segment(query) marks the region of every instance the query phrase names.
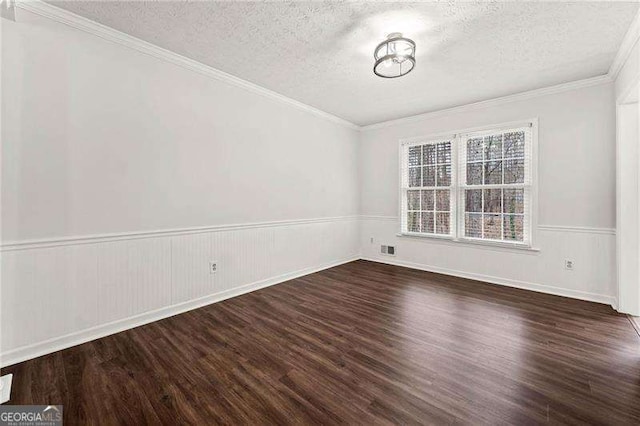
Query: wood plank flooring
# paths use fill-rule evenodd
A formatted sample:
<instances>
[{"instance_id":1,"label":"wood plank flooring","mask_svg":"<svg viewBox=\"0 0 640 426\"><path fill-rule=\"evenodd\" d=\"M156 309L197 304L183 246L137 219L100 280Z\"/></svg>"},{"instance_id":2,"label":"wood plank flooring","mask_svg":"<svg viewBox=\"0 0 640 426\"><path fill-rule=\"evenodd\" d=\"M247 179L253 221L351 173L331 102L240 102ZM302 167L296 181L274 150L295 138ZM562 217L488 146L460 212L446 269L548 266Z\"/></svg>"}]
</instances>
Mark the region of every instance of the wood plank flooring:
<instances>
[{"instance_id":1,"label":"wood plank flooring","mask_svg":"<svg viewBox=\"0 0 640 426\"><path fill-rule=\"evenodd\" d=\"M3 369L1 374L14 373L11 404L63 404L65 424L488 424L640 424L640 339L627 317L603 305L486 284L480 282L363 261L357 261Z\"/></svg>"}]
</instances>

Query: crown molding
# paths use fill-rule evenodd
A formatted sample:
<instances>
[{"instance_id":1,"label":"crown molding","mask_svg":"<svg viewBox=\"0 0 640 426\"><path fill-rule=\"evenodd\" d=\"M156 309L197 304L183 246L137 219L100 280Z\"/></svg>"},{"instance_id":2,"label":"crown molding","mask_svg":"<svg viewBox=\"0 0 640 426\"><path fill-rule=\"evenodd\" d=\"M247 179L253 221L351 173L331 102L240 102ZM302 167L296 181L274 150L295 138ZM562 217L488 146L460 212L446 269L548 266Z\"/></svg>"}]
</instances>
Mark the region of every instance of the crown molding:
<instances>
[{"instance_id":1,"label":"crown molding","mask_svg":"<svg viewBox=\"0 0 640 426\"><path fill-rule=\"evenodd\" d=\"M15 5L16 7L91 34L111 42L121 45L206 76L235 86L294 107L348 128L358 130L360 126L338 117L255 84L191 59L96 22L39 0L18 0Z\"/></svg>"},{"instance_id":2,"label":"crown molding","mask_svg":"<svg viewBox=\"0 0 640 426\"><path fill-rule=\"evenodd\" d=\"M609 77L613 80L615 80L629 57L633 51L633 48L640 38L640 10L639 10L625 35L618 51L608 72Z\"/></svg>"},{"instance_id":3,"label":"crown molding","mask_svg":"<svg viewBox=\"0 0 640 426\"><path fill-rule=\"evenodd\" d=\"M365 131L380 129L448 115L496 106L503 104L609 83L615 79L632 51L640 36L640 10L635 17L607 74L586 79L573 81L556 85L472 103L363 126L358 125L341 118L232 75L183 56L104 25L39 0L16 0L15 7L19 8L80 30L184 68L283 103L354 130Z\"/></svg>"},{"instance_id":4,"label":"crown molding","mask_svg":"<svg viewBox=\"0 0 640 426\"><path fill-rule=\"evenodd\" d=\"M467 112L500 105L539 97L569 91L610 83L614 80L607 74L586 79L573 81L556 85L533 90L477 102L434 111L393 120L382 122L361 127L361 131L375 130L399 125L408 124L418 121L425 120L457 113Z\"/></svg>"}]
</instances>

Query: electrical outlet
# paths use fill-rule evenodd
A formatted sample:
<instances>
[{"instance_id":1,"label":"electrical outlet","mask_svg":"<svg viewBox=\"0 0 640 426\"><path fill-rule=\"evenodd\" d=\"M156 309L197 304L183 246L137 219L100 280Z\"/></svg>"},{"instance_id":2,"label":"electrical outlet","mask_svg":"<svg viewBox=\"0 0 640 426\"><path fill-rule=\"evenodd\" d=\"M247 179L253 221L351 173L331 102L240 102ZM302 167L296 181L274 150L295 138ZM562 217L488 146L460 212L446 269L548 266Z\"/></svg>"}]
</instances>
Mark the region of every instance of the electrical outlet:
<instances>
[{"instance_id":1,"label":"electrical outlet","mask_svg":"<svg viewBox=\"0 0 640 426\"><path fill-rule=\"evenodd\" d=\"M210 274L213 274L217 272L217 263L214 261L210 261L209 264L209 268Z\"/></svg>"},{"instance_id":2,"label":"electrical outlet","mask_svg":"<svg viewBox=\"0 0 640 426\"><path fill-rule=\"evenodd\" d=\"M568 270L573 270L574 268L574 261L569 259L565 259L564 264L565 269Z\"/></svg>"},{"instance_id":3,"label":"electrical outlet","mask_svg":"<svg viewBox=\"0 0 640 426\"><path fill-rule=\"evenodd\" d=\"M370 237L370 243L373 244L374 242L374 237Z\"/></svg>"}]
</instances>

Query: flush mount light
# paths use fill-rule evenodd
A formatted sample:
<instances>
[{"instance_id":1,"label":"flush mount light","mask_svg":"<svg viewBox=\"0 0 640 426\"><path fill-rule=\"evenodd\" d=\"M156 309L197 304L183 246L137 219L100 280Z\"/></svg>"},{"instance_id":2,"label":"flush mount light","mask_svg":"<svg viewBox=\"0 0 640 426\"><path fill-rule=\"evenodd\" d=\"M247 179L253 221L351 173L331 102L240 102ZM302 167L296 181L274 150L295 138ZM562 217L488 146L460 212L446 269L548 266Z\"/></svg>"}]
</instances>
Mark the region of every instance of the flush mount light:
<instances>
[{"instance_id":1,"label":"flush mount light","mask_svg":"<svg viewBox=\"0 0 640 426\"><path fill-rule=\"evenodd\" d=\"M390 33L386 40L379 44L374 51L375 64L373 70L376 75L386 78L395 78L408 74L415 66L415 44L412 40L403 37L401 33Z\"/></svg>"}]
</instances>

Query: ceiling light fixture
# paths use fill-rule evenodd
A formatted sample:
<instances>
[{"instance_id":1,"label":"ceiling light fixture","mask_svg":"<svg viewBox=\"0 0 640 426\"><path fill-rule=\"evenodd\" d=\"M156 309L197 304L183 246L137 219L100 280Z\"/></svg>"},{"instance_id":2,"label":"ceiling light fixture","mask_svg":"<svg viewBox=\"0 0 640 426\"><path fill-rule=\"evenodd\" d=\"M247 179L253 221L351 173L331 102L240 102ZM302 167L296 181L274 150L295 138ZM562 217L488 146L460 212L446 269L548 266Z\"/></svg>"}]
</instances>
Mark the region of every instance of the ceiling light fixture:
<instances>
[{"instance_id":1,"label":"ceiling light fixture","mask_svg":"<svg viewBox=\"0 0 640 426\"><path fill-rule=\"evenodd\" d=\"M374 51L375 64L373 70L376 75L385 78L393 78L400 77L409 73L415 66L415 42L402 36L402 33L390 33L386 40L379 44Z\"/></svg>"}]
</instances>

